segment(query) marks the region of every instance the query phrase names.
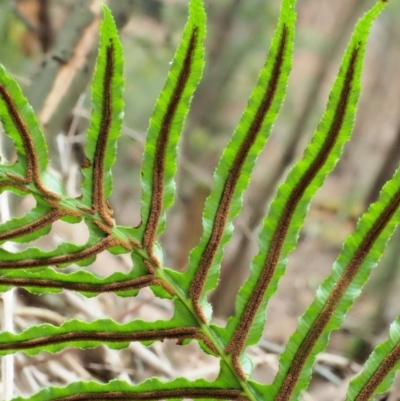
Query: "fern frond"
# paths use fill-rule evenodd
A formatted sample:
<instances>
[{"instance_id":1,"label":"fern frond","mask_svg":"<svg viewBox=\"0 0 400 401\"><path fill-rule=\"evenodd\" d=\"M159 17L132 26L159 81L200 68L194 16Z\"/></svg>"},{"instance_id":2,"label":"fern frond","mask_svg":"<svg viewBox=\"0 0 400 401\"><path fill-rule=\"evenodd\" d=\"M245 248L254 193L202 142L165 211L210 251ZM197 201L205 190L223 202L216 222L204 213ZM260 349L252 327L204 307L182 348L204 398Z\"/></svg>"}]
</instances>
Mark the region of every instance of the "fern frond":
<instances>
[{"instance_id":1,"label":"fern frond","mask_svg":"<svg viewBox=\"0 0 400 401\"><path fill-rule=\"evenodd\" d=\"M14 79L9 76L5 71L3 65L0 68L0 116L1 122L6 134L13 140L18 156L28 165L25 178L29 179L35 174L39 174L45 170L47 166L48 156L46 143L38 122L32 109L23 95L19 86Z\"/></svg>"},{"instance_id":2,"label":"fern frond","mask_svg":"<svg viewBox=\"0 0 400 401\"><path fill-rule=\"evenodd\" d=\"M346 401L357 401L372 400L373 394L380 394L388 390L394 379L396 373L400 368L400 315L392 324L390 328L390 336L388 340L378 345L368 359L362 372L350 382L346 399Z\"/></svg>"},{"instance_id":3,"label":"fern frond","mask_svg":"<svg viewBox=\"0 0 400 401\"><path fill-rule=\"evenodd\" d=\"M11 166L1 166L0 171L0 181L3 183L0 186L0 191L6 188L16 188L23 192L30 185L29 189L39 191L42 196L47 196L51 198L59 198L59 196L45 186L44 182L47 176L46 170L48 162L47 146L42 132L33 110L23 95L19 86L14 79L7 75L3 67L0 64L0 121L6 134L13 140L18 157L18 162Z\"/></svg>"},{"instance_id":4,"label":"fern frond","mask_svg":"<svg viewBox=\"0 0 400 401\"><path fill-rule=\"evenodd\" d=\"M261 336L265 321L265 309L268 301L275 292L280 278L284 273L288 255L294 248L311 199L335 165L342 151L343 146L351 134L361 87L361 75L366 44L371 24L386 3L380 0L359 22L344 56L340 70L331 92L326 110L310 144L307 148L302 160L293 167L284 184L280 185L277 196L271 205L259 237L259 252L252 264L250 277L239 292L236 305L236 315L230 319L226 329L220 331L227 340L226 351L234 356L237 370L241 371L239 357L245 346L256 343Z\"/></svg>"},{"instance_id":5,"label":"fern frond","mask_svg":"<svg viewBox=\"0 0 400 401\"><path fill-rule=\"evenodd\" d=\"M42 351L56 353L68 346L84 349L93 348L103 344L113 349L127 348L130 342L139 341L148 344L156 340L161 341L165 339L175 339L179 341L190 339L197 339L205 342L213 353L218 353L211 343L202 335L198 331L198 327L187 326L187 321L175 315L170 321L147 322L140 320L121 325L109 319L100 319L90 323L70 319L59 327L49 324L36 325L18 334L7 332L0 333L0 355L6 355L21 351L29 355L35 355Z\"/></svg>"},{"instance_id":6,"label":"fern frond","mask_svg":"<svg viewBox=\"0 0 400 401\"><path fill-rule=\"evenodd\" d=\"M54 387L43 390L29 398L30 401L68 401L113 400L125 401L134 400L154 400L169 399L173 400L190 399L202 399L233 400L244 401L248 398L242 396L240 389L234 387L226 386L225 381L217 379L214 383L210 383L204 380L198 380L191 382L182 378L177 379L171 382L163 382L158 379L154 378L137 385L131 385L126 382L119 380L114 380L107 384L102 384L95 382L77 382L63 388L56 388ZM11 401L26 401L26 398L18 397Z\"/></svg>"},{"instance_id":7,"label":"fern frond","mask_svg":"<svg viewBox=\"0 0 400 401\"><path fill-rule=\"evenodd\" d=\"M51 224L60 218L59 214L57 210L46 205L41 204L31 210L22 217L13 219L1 225L0 226L0 244L11 240L17 242L29 242L49 233L51 228Z\"/></svg>"},{"instance_id":8,"label":"fern frond","mask_svg":"<svg viewBox=\"0 0 400 401\"><path fill-rule=\"evenodd\" d=\"M112 15L106 6L100 30L100 46L92 88L93 109L83 165L82 197L74 199L64 195L59 182L46 172L48 157L45 141L33 112L15 81L0 68L0 121L15 144L19 162L11 165L0 165L0 192L10 190L22 196L32 193L37 205L23 217L13 219L0 226L0 245L7 241L28 242L48 234L54 222L61 220L71 224L84 221L89 231L89 239L83 246L64 242L48 252L34 247L13 253L0 247L0 292L15 287L22 287L35 294L57 293L63 290L76 291L89 298L108 291L122 297L135 296L141 288L149 287L157 297L173 300L174 314L171 319L152 322L136 320L121 325L110 319L100 319L89 323L74 319L59 326L44 324L33 326L20 333L0 332L0 356L21 352L33 356L42 351L56 353L68 346L85 349L104 345L112 349L123 349L136 340L146 345L172 338L182 347L196 340L204 352L220 358L220 372L216 381L177 379L166 383L153 378L137 385L115 380L107 384L76 382L64 388L48 388L28 398L33 401L209 399L294 401L308 384L316 354L325 348L331 331L338 328L380 257L400 218L400 168L384 187L378 200L359 221L355 233L347 239L330 276L322 284L313 303L302 317L281 358L279 371L272 385L265 385L247 380L252 368L244 348L259 341L265 322L265 308L286 268L287 257L294 248L311 199L335 165L352 130L361 89L361 75L370 27L387 2L381 0L359 21L345 54L322 119L301 161L294 166L271 205L259 238L259 253L253 260L250 277L238 293L235 315L230 318L225 328L210 324L211 310L205 296L216 286L224 246L232 236L232 222L242 209L242 198L257 158L267 140L284 98L291 68L296 19L295 0L282 0L281 13L267 59L240 122L222 156L215 172L215 187L206 202L203 219L204 230L198 246L192 250L187 271L182 273L163 267L161 249L155 241L165 228L165 215L173 200L178 142L193 94L202 74L204 59L203 43L206 35L206 17L202 0L190 0L188 21L165 84L150 120L143 158L142 175L141 225L135 228L116 225L108 200L112 191L112 167L116 158L116 143L122 127L124 81L122 48ZM351 383L347 401L365 401L375 393L386 389L400 365L400 317L392 326L389 340L377 347L363 373ZM129 252L134 266L128 273L116 272L103 279L81 268L67 275L63 268L72 264L87 266L104 250L116 255Z\"/></svg>"},{"instance_id":9,"label":"fern frond","mask_svg":"<svg viewBox=\"0 0 400 401\"><path fill-rule=\"evenodd\" d=\"M112 179L111 168L116 158L116 143L121 131L124 105L122 98L124 80L122 76L123 68L123 61L122 48L114 20L109 9L103 6L104 16L100 29L100 46L92 88L92 107L91 124L88 131L87 142L85 148L86 159L82 170L84 177L82 188L83 201L86 207L99 215L103 223L112 227L114 223L112 217L112 209L107 202L112 190Z\"/></svg>"},{"instance_id":10,"label":"fern frond","mask_svg":"<svg viewBox=\"0 0 400 401\"><path fill-rule=\"evenodd\" d=\"M139 289L150 286L164 286L161 282L151 274L140 271L136 268L131 270L128 274L117 272L105 278L99 278L87 271L81 270L68 274L61 273L51 268L48 268L39 272L34 272L26 270L19 271L14 270L5 274L0 277L0 292L5 292L13 287L21 287L33 293L39 294L50 293L58 293L65 289L78 292L87 297L91 297L96 296L101 293L112 292L119 296L124 297L135 296Z\"/></svg>"},{"instance_id":11,"label":"fern frond","mask_svg":"<svg viewBox=\"0 0 400 401\"><path fill-rule=\"evenodd\" d=\"M231 238L233 226L232 221L238 214L242 206L242 194L248 185L251 173L258 155L265 145L284 98L292 63L293 44L295 32L296 13L294 8L296 0L285 0L281 7L281 14L266 62L260 74L257 84L252 93L247 107L231 140L225 149L214 175L215 188L205 202L203 221L203 233L199 245L192 250L186 275L191 282L190 293L196 312L204 322L211 317L211 307L202 295L213 289L217 283L219 272L219 267L223 252L222 247Z\"/></svg>"},{"instance_id":12,"label":"fern frond","mask_svg":"<svg viewBox=\"0 0 400 401\"><path fill-rule=\"evenodd\" d=\"M379 198L361 218L354 233L346 240L343 250L334 265L332 275L326 279L318 290L315 300L300 319L298 329L291 338L280 360L280 369L273 384L268 391L275 395L277 401L288 400L292 393L295 398L301 390L305 388L310 379L312 367L315 359L315 355L326 347L331 331L340 327L348 310L352 305L368 278L371 270L378 262L385 248L387 243L400 221L400 168L394 176L384 187Z\"/></svg>"},{"instance_id":13,"label":"fern frond","mask_svg":"<svg viewBox=\"0 0 400 401\"><path fill-rule=\"evenodd\" d=\"M32 269L54 265L63 267L79 261L81 263L86 261L86 264L93 262L95 256L99 253L113 246L117 245L118 240L109 237L105 237L101 231L94 226L91 231L90 237L86 244L82 245L78 245L70 243L63 243L52 251L46 252L38 248L29 248L18 253L15 253L0 249L0 270L3 271L10 269Z\"/></svg>"},{"instance_id":14,"label":"fern frond","mask_svg":"<svg viewBox=\"0 0 400 401\"><path fill-rule=\"evenodd\" d=\"M152 255L156 236L164 230L165 222L165 211L173 202L175 184L173 180L176 168L177 145L195 88L199 82L203 71L204 57L203 43L206 32L206 17L202 0L191 0L189 6L189 19L184 31L182 40L177 50L165 85L158 99L150 121L143 158L142 169L142 208L141 212L142 220L139 230L143 237L143 242L146 250ZM160 253L157 257L161 259Z\"/></svg>"}]
</instances>

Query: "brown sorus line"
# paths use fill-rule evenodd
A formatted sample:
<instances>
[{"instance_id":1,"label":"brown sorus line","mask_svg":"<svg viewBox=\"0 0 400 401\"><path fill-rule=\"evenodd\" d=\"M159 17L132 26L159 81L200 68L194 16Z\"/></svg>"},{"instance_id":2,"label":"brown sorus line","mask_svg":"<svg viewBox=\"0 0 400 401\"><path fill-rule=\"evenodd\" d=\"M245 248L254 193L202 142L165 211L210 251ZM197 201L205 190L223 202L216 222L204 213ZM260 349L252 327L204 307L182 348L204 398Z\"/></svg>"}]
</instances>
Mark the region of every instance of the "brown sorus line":
<instances>
[{"instance_id":1,"label":"brown sorus line","mask_svg":"<svg viewBox=\"0 0 400 401\"><path fill-rule=\"evenodd\" d=\"M44 266L64 264L71 263L89 258L96 255L105 250L109 248L120 244L120 241L117 239L113 239L108 237L103 239L96 244L90 247L76 253L45 258L30 259L26 259L13 261L0 261L0 269L9 269L32 268Z\"/></svg>"},{"instance_id":2,"label":"brown sorus line","mask_svg":"<svg viewBox=\"0 0 400 401\"><path fill-rule=\"evenodd\" d=\"M163 287L170 295L174 296L176 295L174 289L167 283L161 280L161 279L156 278L148 285L157 285Z\"/></svg>"},{"instance_id":3,"label":"brown sorus line","mask_svg":"<svg viewBox=\"0 0 400 401\"><path fill-rule=\"evenodd\" d=\"M93 223L105 233L109 235L113 234L112 233L112 228L97 220L93 220Z\"/></svg>"},{"instance_id":4,"label":"brown sorus line","mask_svg":"<svg viewBox=\"0 0 400 401\"><path fill-rule=\"evenodd\" d=\"M199 304L200 297L204 287L209 269L210 269L224 232L232 198L234 195L237 183L240 177L242 168L249 153L262 127L264 119L271 107L278 85L286 47L288 31L287 25L283 25L281 41L275 59L271 77L262 101L244 139L239 148L229 172L213 223L213 226L210 238L202 255L194 278L189 289L189 293L193 301L193 306L196 312L201 319L206 323L206 318Z\"/></svg>"},{"instance_id":5,"label":"brown sorus line","mask_svg":"<svg viewBox=\"0 0 400 401\"><path fill-rule=\"evenodd\" d=\"M19 184L8 181L0 181L0 188L3 187L13 187L17 189L22 192L29 193L29 190L25 187Z\"/></svg>"},{"instance_id":6,"label":"brown sorus line","mask_svg":"<svg viewBox=\"0 0 400 401\"><path fill-rule=\"evenodd\" d=\"M47 279L26 278L22 278L0 277L0 285L10 285L16 287L26 287L49 288L63 289L82 292L93 293L100 293L124 291L134 289L140 289L144 287L157 284L153 284L153 275L146 275L144 276L119 282L115 282L103 284L95 284L76 282L66 282Z\"/></svg>"},{"instance_id":7,"label":"brown sorus line","mask_svg":"<svg viewBox=\"0 0 400 401\"><path fill-rule=\"evenodd\" d=\"M152 262L146 261L148 260L143 260L143 262L148 271L153 275L156 273L155 269L151 263Z\"/></svg>"},{"instance_id":8,"label":"brown sorus line","mask_svg":"<svg viewBox=\"0 0 400 401\"><path fill-rule=\"evenodd\" d=\"M400 188L390 202L375 222L362 241L348 265L329 296L324 307L317 318L309 329L307 334L292 360L292 363L282 384L280 391L274 401L284 401L289 400L299 378L303 367L306 362L309 355L328 324L339 303L342 299L348 287L358 272L362 264L378 238L400 206Z\"/></svg>"},{"instance_id":9,"label":"brown sorus line","mask_svg":"<svg viewBox=\"0 0 400 401\"><path fill-rule=\"evenodd\" d=\"M381 383L395 366L399 363L400 359L400 344L398 344L386 357L360 392L355 399L355 401L368 401Z\"/></svg>"},{"instance_id":10,"label":"brown sorus line","mask_svg":"<svg viewBox=\"0 0 400 401\"><path fill-rule=\"evenodd\" d=\"M94 210L98 212L106 224L112 227L114 223L108 212L108 210L104 193L104 163L110 129L112 122L112 114L113 110L112 105L112 79L114 75L114 46L112 43L112 39L110 39L111 44L107 47L106 56L106 67L104 76L103 87L102 120L101 119L100 130L97 141L93 164L93 195L92 206Z\"/></svg>"},{"instance_id":11,"label":"brown sorus line","mask_svg":"<svg viewBox=\"0 0 400 401\"><path fill-rule=\"evenodd\" d=\"M32 179L36 187L44 194L53 198L59 199L60 197L46 188L43 184L41 180L37 154L35 149L33 140L28 128L19 113L17 107L16 107L12 98L7 89L4 85L0 84L0 94L6 105L10 117L21 138L25 154L26 162L27 166L26 179L29 183ZM17 176L13 177L18 179Z\"/></svg>"},{"instance_id":12,"label":"brown sorus line","mask_svg":"<svg viewBox=\"0 0 400 401\"><path fill-rule=\"evenodd\" d=\"M191 338L196 334L197 328L195 327L181 327L177 328L160 330L152 330L136 332L127 332L123 333L117 332L92 332L88 331L76 332L70 332L62 334L57 334L45 337L37 338L29 340L16 341L14 342L0 343L0 351L15 350L23 350L41 347L49 345L74 342L79 341L93 341L101 343L110 343L157 340L162 341L165 339L174 339Z\"/></svg>"},{"instance_id":13,"label":"brown sorus line","mask_svg":"<svg viewBox=\"0 0 400 401\"><path fill-rule=\"evenodd\" d=\"M119 239L119 245L120 245L128 251L132 251L133 249L133 247L132 247L130 242L128 241L124 241L126 240Z\"/></svg>"},{"instance_id":14,"label":"brown sorus line","mask_svg":"<svg viewBox=\"0 0 400 401\"><path fill-rule=\"evenodd\" d=\"M8 113L12 121L22 140L22 144L24 149L26 159L27 167L26 178L28 182L31 181L35 173L38 174L39 170L37 156L32 139L27 127L23 121L15 105L11 96L8 91L4 85L0 84L0 95L4 101L7 107Z\"/></svg>"},{"instance_id":15,"label":"brown sorus line","mask_svg":"<svg viewBox=\"0 0 400 401\"><path fill-rule=\"evenodd\" d=\"M96 213L93 209L86 208L86 207L79 206L77 207L80 211L81 210L86 213L93 215Z\"/></svg>"},{"instance_id":16,"label":"brown sorus line","mask_svg":"<svg viewBox=\"0 0 400 401\"><path fill-rule=\"evenodd\" d=\"M142 249L142 245L137 241L131 238L130 237L129 241L133 246L137 248Z\"/></svg>"},{"instance_id":17,"label":"brown sorus line","mask_svg":"<svg viewBox=\"0 0 400 401\"><path fill-rule=\"evenodd\" d=\"M305 191L321 169L326 161L338 138L345 116L354 76L356 63L359 51L357 46L353 51L349 62L339 100L332 123L325 141L321 149L309 167L302 176L292 191L287 201L269 245L269 249L261 275L248 301L244 312L237 328L225 351L232 354L239 368L238 358L243 349L248 333L252 325L256 314L262 302L265 292L269 285L280 257L281 251L295 210Z\"/></svg>"},{"instance_id":18,"label":"brown sorus line","mask_svg":"<svg viewBox=\"0 0 400 401\"><path fill-rule=\"evenodd\" d=\"M6 175L7 177L19 182L20 183L25 184L29 184L31 180L24 178L13 173L7 172Z\"/></svg>"},{"instance_id":19,"label":"brown sorus line","mask_svg":"<svg viewBox=\"0 0 400 401\"><path fill-rule=\"evenodd\" d=\"M89 401L116 400L120 401L139 400L154 400L154 401L173 398L191 398L195 399L202 398L226 399L242 401L247 400L247 398L240 395L240 390L204 388L177 388L179 389L159 390L133 393L129 392L106 392L88 393L76 394L69 396L57 398L54 398L50 401Z\"/></svg>"},{"instance_id":20,"label":"brown sorus line","mask_svg":"<svg viewBox=\"0 0 400 401\"><path fill-rule=\"evenodd\" d=\"M42 199L55 209L59 209L60 208L59 204L56 200L46 197L45 197Z\"/></svg>"},{"instance_id":21,"label":"brown sorus line","mask_svg":"<svg viewBox=\"0 0 400 401\"><path fill-rule=\"evenodd\" d=\"M153 252L153 245L155 240L158 223L162 212L163 204L164 183L165 157L169 139L170 132L175 113L182 96L191 72L191 66L194 53L196 48L198 33L198 27L194 27L192 32L190 41L186 53L182 69L179 74L178 79L162 121L156 147L154 162L152 196L150 209L147 223L144 235L144 246L151 255Z\"/></svg>"},{"instance_id":22,"label":"brown sorus line","mask_svg":"<svg viewBox=\"0 0 400 401\"><path fill-rule=\"evenodd\" d=\"M0 285L8 285L16 287L27 287L50 288L63 289L82 292L95 293L99 293L125 291L133 289L139 289L150 286L162 286L167 292L173 296L175 295L173 288L161 280L156 278L151 274L140 277L123 281L104 284L96 284L73 282L67 282L47 279L25 278L0 277Z\"/></svg>"},{"instance_id":23,"label":"brown sorus line","mask_svg":"<svg viewBox=\"0 0 400 401\"><path fill-rule=\"evenodd\" d=\"M58 209L53 209L40 218L30 223L14 229L7 230L6 232L0 233L0 241L4 241L9 240L20 237L24 235L30 234L43 228L49 225L58 220L62 217L68 214L69 212Z\"/></svg>"},{"instance_id":24,"label":"brown sorus line","mask_svg":"<svg viewBox=\"0 0 400 401\"><path fill-rule=\"evenodd\" d=\"M198 340L202 340L205 344L210 350L212 352L216 355L220 354L218 352L218 351L214 345L208 337L202 333L195 333L197 334L192 337Z\"/></svg>"}]
</instances>

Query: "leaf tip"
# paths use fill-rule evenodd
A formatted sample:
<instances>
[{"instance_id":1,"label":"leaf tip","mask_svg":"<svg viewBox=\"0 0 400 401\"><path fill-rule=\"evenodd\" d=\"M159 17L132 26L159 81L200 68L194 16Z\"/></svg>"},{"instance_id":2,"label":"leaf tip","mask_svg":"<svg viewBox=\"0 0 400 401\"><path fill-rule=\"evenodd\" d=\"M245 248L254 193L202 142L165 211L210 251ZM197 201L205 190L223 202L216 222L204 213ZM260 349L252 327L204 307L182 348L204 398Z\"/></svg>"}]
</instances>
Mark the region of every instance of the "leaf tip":
<instances>
[{"instance_id":1,"label":"leaf tip","mask_svg":"<svg viewBox=\"0 0 400 401\"><path fill-rule=\"evenodd\" d=\"M105 18L112 15L111 12L110 8L105 4L102 4L102 8L104 17Z\"/></svg>"},{"instance_id":2,"label":"leaf tip","mask_svg":"<svg viewBox=\"0 0 400 401\"><path fill-rule=\"evenodd\" d=\"M191 0L189 5L189 9L190 19L194 25L199 26L204 26L206 22L206 14L204 6L203 0Z\"/></svg>"},{"instance_id":3,"label":"leaf tip","mask_svg":"<svg viewBox=\"0 0 400 401\"><path fill-rule=\"evenodd\" d=\"M111 10L107 5L103 4L102 7L103 13L103 17L101 25L101 32L103 33L105 29L111 29L111 31L117 32L117 29L115 21Z\"/></svg>"}]
</instances>

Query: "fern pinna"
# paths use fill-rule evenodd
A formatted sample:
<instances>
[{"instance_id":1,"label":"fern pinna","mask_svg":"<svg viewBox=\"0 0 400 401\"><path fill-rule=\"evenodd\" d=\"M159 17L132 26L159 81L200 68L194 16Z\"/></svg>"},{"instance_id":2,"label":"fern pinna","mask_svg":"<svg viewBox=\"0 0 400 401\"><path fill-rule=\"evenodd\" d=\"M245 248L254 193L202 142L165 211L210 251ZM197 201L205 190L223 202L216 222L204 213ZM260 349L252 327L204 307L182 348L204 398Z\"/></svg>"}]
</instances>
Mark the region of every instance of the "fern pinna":
<instances>
[{"instance_id":1,"label":"fern pinna","mask_svg":"<svg viewBox=\"0 0 400 401\"><path fill-rule=\"evenodd\" d=\"M115 162L117 140L121 130L123 111L123 56L115 25L109 10L105 7L101 30L100 47L92 89L92 116L85 149L86 158L83 164L82 196L77 199L66 197L59 182L46 171L48 160L46 144L35 116L15 81L0 68L0 116L4 131L14 142L19 161L11 165L0 164L0 189L34 197L38 205L23 217L13 219L0 226L0 242L28 242L47 234L55 221L60 220L73 224L84 220L90 231L89 242L80 246L65 242L50 253L31 247L17 253L0 249L0 285L3 292L15 287L23 287L36 294L54 293L69 289L90 297L105 292L112 292L123 297L134 297L142 287L150 287L158 297L173 299L175 314L169 321L146 322L137 320L121 325L107 318L88 323L73 319L58 327L47 324L34 326L18 334L0 332L0 355L8 355L20 351L32 356L43 351L55 353L68 346L91 348L102 344L115 349L125 348L133 341L150 342L176 339L181 346L196 339L205 352L220 358L220 375L215 381L178 379L165 383L155 378L136 385L121 381L112 381L108 383L78 382L63 388L47 388L30 397L31 401L198 399L296 401L309 382L316 355L326 347L331 331L337 329L377 263L400 218L400 169L383 188L380 197L361 218L354 233L348 237L332 271L318 290L314 301L301 318L281 357L279 371L272 384L263 385L249 379L252 365L245 351L247 346L258 343L264 327L266 306L285 271L288 255L295 247L310 201L334 167L351 135L361 88L361 75L369 31L374 20L388 2L381 0L358 22L345 54L324 114L302 159L292 168L271 204L259 237L259 253L253 260L250 276L238 294L235 313L224 328L210 322L212 311L206 296L217 284L224 246L231 238L234 219L241 211L242 197L258 155L265 145L284 98L291 68L296 19L295 0L283 0L277 28L264 66L240 122L222 156L215 173L215 184L204 208L202 238L191 253L188 268L183 274L164 267L162 251L156 240L165 228L165 212L173 203L178 142L193 93L202 75L206 18L202 0L190 0L189 18L165 85L156 104L147 135L142 171L142 221L139 227L126 227L115 224L112 209L107 200L112 192L112 166ZM364 371L350 383L346 400L368 401L375 393L387 390L400 364L400 318L392 324L389 339L377 347L366 364ZM104 249L114 254L130 253L135 265L129 274L117 273L102 279L83 269ZM82 269L66 275L61 268L77 263Z\"/></svg>"}]
</instances>

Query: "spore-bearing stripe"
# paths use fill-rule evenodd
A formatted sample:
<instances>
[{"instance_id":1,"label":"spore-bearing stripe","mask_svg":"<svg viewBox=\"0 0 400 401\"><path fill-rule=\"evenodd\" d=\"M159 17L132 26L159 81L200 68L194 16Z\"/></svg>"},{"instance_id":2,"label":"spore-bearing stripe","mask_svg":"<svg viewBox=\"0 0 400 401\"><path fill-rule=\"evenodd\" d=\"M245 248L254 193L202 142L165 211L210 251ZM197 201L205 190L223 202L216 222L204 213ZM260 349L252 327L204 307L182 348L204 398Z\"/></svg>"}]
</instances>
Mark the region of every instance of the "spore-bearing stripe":
<instances>
[{"instance_id":1,"label":"spore-bearing stripe","mask_svg":"<svg viewBox=\"0 0 400 401\"><path fill-rule=\"evenodd\" d=\"M111 292L115 293L122 291L127 291L135 289L140 289L151 286L160 286L172 296L176 295L172 287L160 279L156 278L151 274L149 274L137 278L125 280L117 282L101 284L96 284L66 281L60 281L48 279L25 278L5 277L0 277L0 285L29 288L62 289L97 294Z\"/></svg>"},{"instance_id":2,"label":"spore-bearing stripe","mask_svg":"<svg viewBox=\"0 0 400 401\"><path fill-rule=\"evenodd\" d=\"M251 294L239 324L233 336L225 350L228 353L232 353L234 363L237 371L244 377L238 358L243 349L248 334L250 330L257 312L263 300L265 292L268 287L273 276L280 257L282 248L295 210L306 190L321 169L324 165L336 143L340 133L344 120L350 96L355 73L356 64L358 59L359 49L357 44L351 55L340 97L329 132L322 147L317 155L291 192L278 222L277 227L272 237L265 263L260 278Z\"/></svg>"},{"instance_id":3,"label":"spore-bearing stripe","mask_svg":"<svg viewBox=\"0 0 400 401\"><path fill-rule=\"evenodd\" d=\"M157 278L154 278L152 282L148 285L160 286L163 287L164 290L170 294L170 295L175 296L176 294L172 286L169 285L169 284L162 280Z\"/></svg>"},{"instance_id":4,"label":"spore-bearing stripe","mask_svg":"<svg viewBox=\"0 0 400 401\"><path fill-rule=\"evenodd\" d=\"M115 343L141 341L148 341L157 340L162 341L166 339L183 339L195 337L198 328L194 327L179 327L177 328L154 330L148 330L136 332L109 332L87 331L81 331L58 334L26 340L0 343L0 351L15 351L32 349L52 345L65 343L69 344L82 341L88 342L111 343Z\"/></svg>"},{"instance_id":5,"label":"spore-bearing stripe","mask_svg":"<svg viewBox=\"0 0 400 401\"><path fill-rule=\"evenodd\" d=\"M100 293L126 291L134 289L140 289L152 285L158 285L158 282L154 283L154 277L150 274L136 278L117 282L101 284L96 284L77 282L60 281L48 279L24 278L0 277L0 285L7 285L15 287L47 288L52 289L62 289L90 293Z\"/></svg>"},{"instance_id":6,"label":"spore-bearing stripe","mask_svg":"<svg viewBox=\"0 0 400 401\"><path fill-rule=\"evenodd\" d=\"M192 337L195 339L203 341L206 346L217 356L219 355L219 353L217 349L210 339L205 334L201 333L197 333Z\"/></svg>"},{"instance_id":7,"label":"spore-bearing stripe","mask_svg":"<svg viewBox=\"0 0 400 401\"><path fill-rule=\"evenodd\" d=\"M4 232L0 233L0 241L6 241L20 237L25 235L30 234L43 228L57 221L63 217L72 214L66 210L61 210L57 208L51 210L43 216L28 224L23 225L23 226L8 230Z\"/></svg>"},{"instance_id":8,"label":"spore-bearing stripe","mask_svg":"<svg viewBox=\"0 0 400 401\"><path fill-rule=\"evenodd\" d=\"M102 230L105 234L110 235L112 235L112 228L105 224L97 220L93 220L93 223Z\"/></svg>"},{"instance_id":9,"label":"spore-bearing stripe","mask_svg":"<svg viewBox=\"0 0 400 401\"><path fill-rule=\"evenodd\" d=\"M240 390L232 389L197 388L176 388L178 389L148 391L136 392L137 393L119 391L103 392L87 393L75 394L70 396L53 398L51 401L85 401L116 400L120 401L141 400L159 400L176 398L195 399L200 399L205 398L227 400L225 399L243 401L247 400L247 398L241 395Z\"/></svg>"},{"instance_id":10,"label":"spore-bearing stripe","mask_svg":"<svg viewBox=\"0 0 400 401\"><path fill-rule=\"evenodd\" d=\"M29 193L30 192L27 188L20 184L14 182L8 181L0 181L0 188L5 187L11 187L16 189L20 191L25 193Z\"/></svg>"},{"instance_id":11,"label":"spore-bearing stripe","mask_svg":"<svg viewBox=\"0 0 400 401\"><path fill-rule=\"evenodd\" d=\"M298 380L309 355L332 317L338 305L342 299L348 287L358 272L362 264L378 238L400 206L400 188L368 232L349 263L341 277L336 283L334 288L328 298L324 307L317 318L309 329L307 334L294 356L290 367L282 384L280 391L274 401L285 401L289 400ZM360 398L359 400L367 400L370 398Z\"/></svg>"},{"instance_id":12,"label":"spore-bearing stripe","mask_svg":"<svg viewBox=\"0 0 400 401\"><path fill-rule=\"evenodd\" d=\"M94 211L98 212L106 224L112 227L114 223L109 213L104 193L104 164L110 128L111 129L113 108L112 103L112 81L114 74L114 46L110 37L110 45L107 46L106 55L106 64L103 85L102 121L101 119L100 130L97 141L93 164L93 193L92 206Z\"/></svg>"},{"instance_id":13,"label":"spore-bearing stripe","mask_svg":"<svg viewBox=\"0 0 400 401\"><path fill-rule=\"evenodd\" d=\"M146 227L143 240L145 247L149 254L153 254L153 245L155 240L158 224L163 208L164 180L165 163L166 153L168 145L170 133L175 114L180 102L191 73L192 62L198 39L198 27L194 27L191 36L183 64L183 66L179 74L178 79L166 111L163 117L157 142L154 159L153 182L151 204Z\"/></svg>"},{"instance_id":14,"label":"spore-bearing stripe","mask_svg":"<svg viewBox=\"0 0 400 401\"><path fill-rule=\"evenodd\" d=\"M229 172L213 223L213 227L210 237L201 257L196 273L190 287L189 293L193 301L193 306L197 314L203 322L206 322L206 318L199 303L200 298L210 269L224 232L229 212L231 201L234 195L237 183L240 177L243 166L248 155L262 127L264 119L270 109L277 90L281 73L281 68L284 61L285 50L287 42L288 29L286 25L283 25L281 39L278 50L276 55L271 77L269 82L263 99L244 139L236 155Z\"/></svg>"},{"instance_id":15,"label":"spore-bearing stripe","mask_svg":"<svg viewBox=\"0 0 400 401\"><path fill-rule=\"evenodd\" d=\"M400 361L400 344L398 344L385 358L379 366L372 376L358 394L354 401L368 401L373 395L376 390L386 377L395 367Z\"/></svg>"},{"instance_id":16,"label":"spore-bearing stripe","mask_svg":"<svg viewBox=\"0 0 400 401\"><path fill-rule=\"evenodd\" d=\"M0 84L0 96L3 100L7 108L10 117L21 138L25 154L26 162L27 165L26 178L22 178L11 173L7 173L8 176L13 179L26 184L33 181L37 189L47 196L56 199L60 199L60 196L52 192L43 185L40 174L40 170L38 160L38 155L37 155L33 139L25 123L19 113L10 94L7 89L3 84Z\"/></svg>"},{"instance_id":17,"label":"spore-bearing stripe","mask_svg":"<svg viewBox=\"0 0 400 401\"><path fill-rule=\"evenodd\" d=\"M107 249L121 244L120 240L115 238L107 237L92 246L72 254L63 255L44 258L4 261L0 261L0 269L23 269L54 265L71 263L89 258L94 256Z\"/></svg>"}]
</instances>

